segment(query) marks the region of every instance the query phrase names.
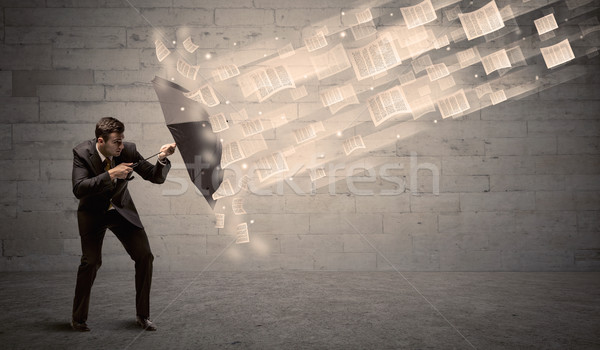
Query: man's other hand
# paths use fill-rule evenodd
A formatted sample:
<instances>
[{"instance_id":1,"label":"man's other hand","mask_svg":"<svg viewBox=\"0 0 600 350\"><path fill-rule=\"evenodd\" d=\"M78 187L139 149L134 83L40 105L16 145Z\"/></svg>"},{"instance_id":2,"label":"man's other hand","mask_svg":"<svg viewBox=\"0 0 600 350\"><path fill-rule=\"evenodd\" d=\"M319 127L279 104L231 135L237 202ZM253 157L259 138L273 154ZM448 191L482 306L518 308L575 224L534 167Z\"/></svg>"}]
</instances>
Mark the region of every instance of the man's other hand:
<instances>
[{"instance_id":1,"label":"man's other hand","mask_svg":"<svg viewBox=\"0 0 600 350\"><path fill-rule=\"evenodd\" d=\"M111 180L116 179L126 179L129 173L133 170L131 166L134 163L122 163L109 170L109 174L111 178Z\"/></svg>"},{"instance_id":2,"label":"man's other hand","mask_svg":"<svg viewBox=\"0 0 600 350\"><path fill-rule=\"evenodd\" d=\"M171 144L166 144L161 147L160 150L161 154L160 152L159 156L158 156L161 161L163 160L167 157L171 155L175 152L176 144L177 143L173 143Z\"/></svg>"}]
</instances>

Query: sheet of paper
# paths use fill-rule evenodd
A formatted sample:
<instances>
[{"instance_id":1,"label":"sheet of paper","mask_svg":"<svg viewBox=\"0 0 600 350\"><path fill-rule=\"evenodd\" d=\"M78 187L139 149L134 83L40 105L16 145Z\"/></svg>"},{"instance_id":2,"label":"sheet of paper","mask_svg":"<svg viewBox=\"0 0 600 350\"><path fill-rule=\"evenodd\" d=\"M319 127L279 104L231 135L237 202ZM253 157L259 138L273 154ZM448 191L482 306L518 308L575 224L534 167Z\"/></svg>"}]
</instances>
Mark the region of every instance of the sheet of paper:
<instances>
[{"instance_id":1,"label":"sheet of paper","mask_svg":"<svg viewBox=\"0 0 600 350\"><path fill-rule=\"evenodd\" d=\"M380 93L372 97L367 100L367 105L372 121L376 127L393 116L403 113L410 113L410 107L407 102L403 91L400 86L395 86L395 87Z\"/></svg>"},{"instance_id":2,"label":"sheet of paper","mask_svg":"<svg viewBox=\"0 0 600 350\"><path fill-rule=\"evenodd\" d=\"M538 19L534 20L534 23L539 35L542 35L551 31L558 28L558 25L556 21L553 13L551 13L547 15Z\"/></svg>"},{"instance_id":3,"label":"sheet of paper","mask_svg":"<svg viewBox=\"0 0 600 350\"><path fill-rule=\"evenodd\" d=\"M358 149L362 149L366 148L362 138L360 135L356 135L347 139L343 142L343 148L346 155L348 155Z\"/></svg>"},{"instance_id":4,"label":"sheet of paper","mask_svg":"<svg viewBox=\"0 0 600 350\"><path fill-rule=\"evenodd\" d=\"M255 168L257 172L260 183L271 177L277 174L283 173L289 170L287 162L285 158L281 152L277 152L267 156L258 159L255 164Z\"/></svg>"},{"instance_id":5,"label":"sheet of paper","mask_svg":"<svg viewBox=\"0 0 600 350\"><path fill-rule=\"evenodd\" d=\"M571 47L568 39L564 39L564 40L554 45L547 47L540 48L543 58L546 64L548 69L550 69L559 65L567 62L575 58Z\"/></svg>"},{"instance_id":6,"label":"sheet of paper","mask_svg":"<svg viewBox=\"0 0 600 350\"><path fill-rule=\"evenodd\" d=\"M177 66L176 67L178 72L183 76L187 78L192 80L196 80L196 77L199 70L199 66L193 66L188 63L184 60L180 58L179 58L177 62Z\"/></svg>"},{"instance_id":7,"label":"sheet of paper","mask_svg":"<svg viewBox=\"0 0 600 350\"><path fill-rule=\"evenodd\" d=\"M418 4L413 6L400 8L402 14L406 24L409 29L415 27L420 26L433 21L438 18L430 0L425 0Z\"/></svg>"},{"instance_id":8,"label":"sheet of paper","mask_svg":"<svg viewBox=\"0 0 600 350\"><path fill-rule=\"evenodd\" d=\"M471 48L461 51L457 52L456 56L458 60L459 64L461 68L464 68L477 63L481 61L481 58L479 53L476 47L471 47Z\"/></svg>"},{"instance_id":9,"label":"sheet of paper","mask_svg":"<svg viewBox=\"0 0 600 350\"><path fill-rule=\"evenodd\" d=\"M368 8L364 10L357 13L356 14L357 23L364 23L373 20L373 17L371 12Z\"/></svg>"},{"instance_id":10,"label":"sheet of paper","mask_svg":"<svg viewBox=\"0 0 600 350\"><path fill-rule=\"evenodd\" d=\"M507 100L504 90L499 90L497 91L492 93L490 96L491 101L493 105L495 105L502 102Z\"/></svg>"},{"instance_id":11,"label":"sheet of paper","mask_svg":"<svg viewBox=\"0 0 600 350\"><path fill-rule=\"evenodd\" d=\"M306 88L307 87L303 85L303 86L292 89L290 91L291 96L294 101L296 101L308 95L308 93Z\"/></svg>"},{"instance_id":12,"label":"sheet of paper","mask_svg":"<svg viewBox=\"0 0 600 350\"><path fill-rule=\"evenodd\" d=\"M318 31L314 36L307 38L304 40L306 48L307 48L308 52L311 52L319 49L324 47L328 44L324 33L322 31Z\"/></svg>"},{"instance_id":13,"label":"sheet of paper","mask_svg":"<svg viewBox=\"0 0 600 350\"><path fill-rule=\"evenodd\" d=\"M209 121L213 132L216 133L220 132L229 128L229 125L225 117L224 113L220 113L218 114L209 116Z\"/></svg>"},{"instance_id":14,"label":"sheet of paper","mask_svg":"<svg viewBox=\"0 0 600 350\"><path fill-rule=\"evenodd\" d=\"M232 196L236 193L231 183L230 179L225 179L221 184L215 193L213 193L212 197L215 201L221 198Z\"/></svg>"},{"instance_id":15,"label":"sheet of paper","mask_svg":"<svg viewBox=\"0 0 600 350\"><path fill-rule=\"evenodd\" d=\"M206 105L210 107L214 107L220 103L214 91L211 86L207 84L194 91L182 94L186 97Z\"/></svg>"},{"instance_id":16,"label":"sheet of paper","mask_svg":"<svg viewBox=\"0 0 600 350\"><path fill-rule=\"evenodd\" d=\"M291 43L288 43L283 47L279 49L278 48L278 52L279 58L283 59L289 57L293 56L295 53L295 51Z\"/></svg>"},{"instance_id":17,"label":"sheet of paper","mask_svg":"<svg viewBox=\"0 0 600 350\"><path fill-rule=\"evenodd\" d=\"M457 5L452 8L444 10L444 13L448 22L451 22L457 19L458 19L459 14L461 14L462 13L459 5Z\"/></svg>"},{"instance_id":18,"label":"sheet of paper","mask_svg":"<svg viewBox=\"0 0 600 350\"><path fill-rule=\"evenodd\" d=\"M236 226L236 244L241 244L250 242L249 241L249 235L247 223L243 223Z\"/></svg>"},{"instance_id":19,"label":"sheet of paper","mask_svg":"<svg viewBox=\"0 0 600 350\"><path fill-rule=\"evenodd\" d=\"M219 213L215 213L215 228L224 228L225 214Z\"/></svg>"},{"instance_id":20,"label":"sheet of paper","mask_svg":"<svg viewBox=\"0 0 600 350\"><path fill-rule=\"evenodd\" d=\"M325 168L319 167L320 168L315 168L310 170L310 173L309 171L311 181L313 182L317 180L326 176L326 173Z\"/></svg>"},{"instance_id":21,"label":"sheet of paper","mask_svg":"<svg viewBox=\"0 0 600 350\"><path fill-rule=\"evenodd\" d=\"M351 67L351 65L343 45L340 43L328 51L320 55L309 57L319 80L321 80L334 75Z\"/></svg>"},{"instance_id":22,"label":"sheet of paper","mask_svg":"<svg viewBox=\"0 0 600 350\"><path fill-rule=\"evenodd\" d=\"M355 40L360 40L370 36L376 34L377 32L374 22L372 20L367 22L358 24L351 27L351 31Z\"/></svg>"},{"instance_id":23,"label":"sheet of paper","mask_svg":"<svg viewBox=\"0 0 600 350\"><path fill-rule=\"evenodd\" d=\"M449 75L449 71L447 67L444 63L440 63L438 64L431 65L427 67L426 68L427 74L430 80L430 81L434 81L440 79Z\"/></svg>"},{"instance_id":24,"label":"sheet of paper","mask_svg":"<svg viewBox=\"0 0 600 350\"><path fill-rule=\"evenodd\" d=\"M235 215L242 215L247 214L247 213L244 208L244 198L234 198L232 201L232 210Z\"/></svg>"},{"instance_id":25,"label":"sheet of paper","mask_svg":"<svg viewBox=\"0 0 600 350\"><path fill-rule=\"evenodd\" d=\"M479 37L493 32L504 27L504 22L496 4L494 0L491 0L488 4L477 10L467 13L463 13L458 15L465 33L469 41Z\"/></svg>"},{"instance_id":26,"label":"sheet of paper","mask_svg":"<svg viewBox=\"0 0 600 350\"><path fill-rule=\"evenodd\" d=\"M165 46L163 42L159 40L156 40L155 43L156 51L156 55L159 62L161 62L171 53L169 49Z\"/></svg>"},{"instance_id":27,"label":"sheet of paper","mask_svg":"<svg viewBox=\"0 0 600 350\"><path fill-rule=\"evenodd\" d=\"M399 76L399 80L402 86L407 85L416 81L416 78L414 73L412 70L407 73L402 74Z\"/></svg>"},{"instance_id":28,"label":"sheet of paper","mask_svg":"<svg viewBox=\"0 0 600 350\"><path fill-rule=\"evenodd\" d=\"M478 98L480 99L484 96L488 94L491 94L492 92L490 83L487 83L480 85L475 88L475 92L476 92Z\"/></svg>"},{"instance_id":29,"label":"sheet of paper","mask_svg":"<svg viewBox=\"0 0 600 350\"><path fill-rule=\"evenodd\" d=\"M433 102L430 96L426 95L414 100L408 101L413 115L413 119L415 120L424 115L431 112L435 112L435 107Z\"/></svg>"},{"instance_id":30,"label":"sheet of paper","mask_svg":"<svg viewBox=\"0 0 600 350\"><path fill-rule=\"evenodd\" d=\"M497 70L504 68L510 68L511 66L510 61L507 54L505 48L495 52L482 58L481 61L484 67L487 76L488 75Z\"/></svg>"},{"instance_id":31,"label":"sheet of paper","mask_svg":"<svg viewBox=\"0 0 600 350\"><path fill-rule=\"evenodd\" d=\"M462 89L457 92L449 96L441 98L437 102L438 107L443 119L451 116L457 115L469 109L470 107L463 89Z\"/></svg>"},{"instance_id":32,"label":"sheet of paper","mask_svg":"<svg viewBox=\"0 0 600 350\"><path fill-rule=\"evenodd\" d=\"M227 65L223 65L219 67L214 71L213 72L213 76L218 77L219 81L223 81L233 77L237 76L241 73L240 72L238 68L235 64L231 64Z\"/></svg>"},{"instance_id":33,"label":"sheet of paper","mask_svg":"<svg viewBox=\"0 0 600 350\"><path fill-rule=\"evenodd\" d=\"M184 49L190 53L194 53L199 47L199 46L193 43L191 37L187 37L183 42Z\"/></svg>"},{"instance_id":34,"label":"sheet of paper","mask_svg":"<svg viewBox=\"0 0 600 350\"><path fill-rule=\"evenodd\" d=\"M350 51L350 57L357 79L360 80L377 75L388 69L399 65L401 61L399 54L394 46L393 39L390 33L388 32L381 35L381 37L366 46Z\"/></svg>"},{"instance_id":35,"label":"sheet of paper","mask_svg":"<svg viewBox=\"0 0 600 350\"><path fill-rule=\"evenodd\" d=\"M444 91L456 85L454 78L450 75L449 76L439 79L438 82L439 86L441 91Z\"/></svg>"}]
</instances>

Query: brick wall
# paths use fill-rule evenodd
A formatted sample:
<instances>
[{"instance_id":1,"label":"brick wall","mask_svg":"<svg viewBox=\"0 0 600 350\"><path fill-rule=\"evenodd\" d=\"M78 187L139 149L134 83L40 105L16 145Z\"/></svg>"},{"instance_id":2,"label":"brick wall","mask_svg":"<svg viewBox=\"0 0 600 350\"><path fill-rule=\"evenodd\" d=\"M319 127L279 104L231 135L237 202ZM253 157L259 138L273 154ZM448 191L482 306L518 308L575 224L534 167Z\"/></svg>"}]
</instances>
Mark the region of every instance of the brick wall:
<instances>
[{"instance_id":1,"label":"brick wall","mask_svg":"<svg viewBox=\"0 0 600 350\"><path fill-rule=\"evenodd\" d=\"M311 185L307 172L301 171L290 181L272 185L281 192L271 196L250 195L246 199L251 243L231 246L232 234L215 228L213 212L192 187L179 154L172 156L173 167L167 183L161 186L133 180L129 186L149 236L159 270L200 270L212 262L211 270L275 269L334 270L391 270L390 263L401 270L588 270L600 267L600 106L598 56L587 58L586 51L599 45L598 31L572 43L577 59L560 69L549 72L539 54L540 41L535 39L523 41L522 50L531 52L522 74L510 72L501 81L507 86L525 86L533 81L528 72L538 71L544 82L498 105L482 103L467 115L442 120L436 111L415 120L402 119L374 128L367 112L358 115L349 127L341 126L344 136L363 134L368 148L344 158L334 124L329 124L326 135L297 153L325 153L329 162L342 167L325 181ZM102 116L116 116L126 123L126 138L135 141L143 155L154 154L162 144L172 141L150 81L157 75L167 78L172 71L156 60L153 43L157 32L179 42L189 35L200 48L192 57L206 76L218 63L237 63L247 71L264 64L264 56L277 57L277 49L290 42L297 49L316 27L327 25L331 34L349 29L348 13L368 5L335 0L129 1L140 13L121 0L0 0L0 242L2 249L0 270L76 270L80 252L76 218L77 202L71 191L72 147L93 136L94 123ZM314 78L304 82L310 95L294 102L284 90L263 104L243 99L234 81L221 89L233 105L252 111L274 111L286 107L296 126L332 117L320 102L318 91L350 81L352 74L320 81ZM522 10L518 29L535 38L532 19L551 7L558 18L598 17L598 8L586 6L571 11L564 2L532 1L512 8ZM399 7L413 5L418 1L395 1L372 9L379 31L402 25ZM108 232L104 245L104 269L130 269L133 265L115 237ZM453 74L456 84L470 90L487 80L480 63ZM263 133L274 150L292 137L281 128ZM472 45L465 40L430 54L434 62ZM373 170L377 176L347 179L344 171L352 164ZM427 27L460 28L456 21L448 22L436 3L438 18ZM509 36L481 44L489 48L502 47L518 38ZM382 79L396 79L392 75L410 70L410 59ZM391 165L395 181L380 178L382 167ZM560 21L561 30L576 33L578 25ZM347 49L360 46L349 37L344 43ZM293 184L306 191L302 196L294 192ZM359 81L357 87L378 83ZM359 98L364 105L368 91Z\"/></svg>"}]
</instances>

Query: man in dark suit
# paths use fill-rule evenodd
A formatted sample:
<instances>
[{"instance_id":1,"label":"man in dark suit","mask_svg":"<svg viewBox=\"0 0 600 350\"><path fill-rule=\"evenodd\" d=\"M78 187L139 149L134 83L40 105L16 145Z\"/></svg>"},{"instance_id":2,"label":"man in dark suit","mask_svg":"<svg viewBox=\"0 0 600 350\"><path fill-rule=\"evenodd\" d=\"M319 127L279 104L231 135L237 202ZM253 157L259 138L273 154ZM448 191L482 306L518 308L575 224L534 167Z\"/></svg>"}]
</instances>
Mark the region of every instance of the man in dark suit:
<instances>
[{"instance_id":1,"label":"man in dark suit","mask_svg":"<svg viewBox=\"0 0 600 350\"><path fill-rule=\"evenodd\" d=\"M80 200L77 215L82 251L81 263L78 269L71 326L76 330L88 331L87 320L91 288L101 263L101 251L103 239L107 228L111 230L121 242L135 264L135 275L137 323L146 330L156 330L156 326L149 320L149 297L151 285L153 257L147 236L127 187L128 181L134 178L130 172L134 171L144 179L154 183L164 183L171 165L167 157L175 152L175 143L161 146L156 164L152 164L144 159L138 152L134 143L124 142L124 124L115 118L107 117L100 120L96 126L94 139L83 142L73 149L74 156L72 177L73 193Z\"/></svg>"}]
</instances>

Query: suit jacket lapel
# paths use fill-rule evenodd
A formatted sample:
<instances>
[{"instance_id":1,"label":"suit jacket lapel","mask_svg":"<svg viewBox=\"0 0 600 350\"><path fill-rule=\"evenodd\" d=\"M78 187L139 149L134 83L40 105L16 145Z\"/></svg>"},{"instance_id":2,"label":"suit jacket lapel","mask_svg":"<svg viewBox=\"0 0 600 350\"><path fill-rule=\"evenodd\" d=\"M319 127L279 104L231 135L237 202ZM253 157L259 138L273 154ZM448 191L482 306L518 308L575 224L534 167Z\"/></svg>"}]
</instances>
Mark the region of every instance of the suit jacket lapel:
<instances>
[{"instance_id":1,"label":"suit jacket lapel","mask_svg":"<svg viewBox=\"0 0 600 350\"><path fill-rule=\"evenodd\" d=\"M97 175L98 175L103 172L104 172L104 168L103 168L101 159L95 147L95 140L92 140L91 144L91 148L89 150L90 154L89 159L92 166Z\"/></svg>"}]
</instances>

